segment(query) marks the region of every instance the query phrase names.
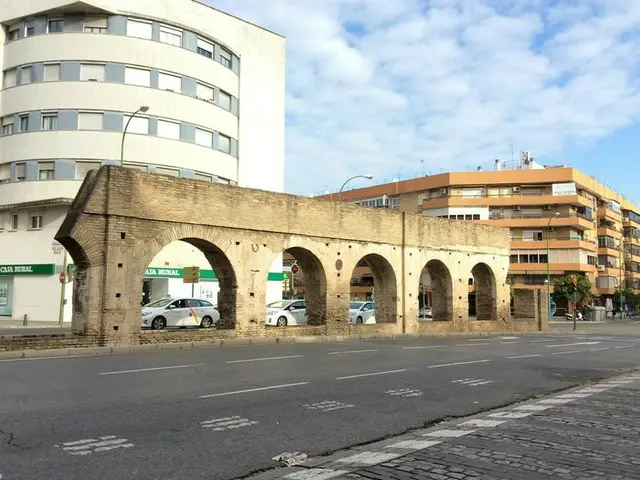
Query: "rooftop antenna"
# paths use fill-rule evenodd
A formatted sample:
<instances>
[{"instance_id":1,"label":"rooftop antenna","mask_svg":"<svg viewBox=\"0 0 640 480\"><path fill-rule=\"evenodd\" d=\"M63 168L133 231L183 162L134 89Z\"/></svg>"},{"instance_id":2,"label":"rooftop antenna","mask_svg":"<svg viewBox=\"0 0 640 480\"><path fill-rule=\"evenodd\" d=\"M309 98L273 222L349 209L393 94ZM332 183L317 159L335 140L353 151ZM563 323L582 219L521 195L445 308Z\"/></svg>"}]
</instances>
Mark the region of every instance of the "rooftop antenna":
<instances>
[{"instance_id":1,"label":"rooftop antenna","mask_svg":"<svg viewBox=\"0 0 640 480\"><path fill-rule=\"evenodd\" d=\"M422 159L420 160L421 166L422 176L425 176L426 174L424 166L424 159Z\"/></svg>"}]
</instances>

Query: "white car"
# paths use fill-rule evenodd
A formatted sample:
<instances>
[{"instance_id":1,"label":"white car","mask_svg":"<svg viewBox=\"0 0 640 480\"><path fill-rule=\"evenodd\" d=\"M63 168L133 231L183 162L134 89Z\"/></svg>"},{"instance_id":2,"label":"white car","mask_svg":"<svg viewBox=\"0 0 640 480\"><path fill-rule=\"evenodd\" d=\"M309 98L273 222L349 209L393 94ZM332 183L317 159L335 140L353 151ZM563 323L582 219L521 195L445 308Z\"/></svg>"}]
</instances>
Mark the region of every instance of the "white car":
<instances>
[{"instance_id":1,"label":"white car","mask_svg":"<svg viewBox=\"0 0 640 480\"><path fill-rule=\"evenodd\" d=\"M375 302L350 302L350 323L361 324L375 324Z\"/></svg>"},{"instance_id":2,"label":"white car","mask_svg":"<svg viewBox=\"0 0 640 480\"><path fill-rule=\"evenodd\" d=\"M215 306L207 300L192 298L163 298L143 306L141 325L143 328L148 327L155 330L159 330L167 327L196 327L209 328L219 323L220 319L220 315Z\"/></svg>"},{"instance_id":3,"label":"white car","mask_svg":"<svg viewBox=\"0 0 640 480\"><path fill-rule=\"evenodd\" d=\"M430 307L424 307L426 308L420 309L419 314L419 319L425 319L432 318L432 308Z\"/></svg>"},{"instance_id":4,"label":"white car","mask_svg":"<svg viewBox=\"0 0 640 480\"><path fill-rule=\"evenodd\" d=\"M266 319L266 326L307 325L306 308L305 300L281 300L267 304Z\"/></svg>"}]
</instances>

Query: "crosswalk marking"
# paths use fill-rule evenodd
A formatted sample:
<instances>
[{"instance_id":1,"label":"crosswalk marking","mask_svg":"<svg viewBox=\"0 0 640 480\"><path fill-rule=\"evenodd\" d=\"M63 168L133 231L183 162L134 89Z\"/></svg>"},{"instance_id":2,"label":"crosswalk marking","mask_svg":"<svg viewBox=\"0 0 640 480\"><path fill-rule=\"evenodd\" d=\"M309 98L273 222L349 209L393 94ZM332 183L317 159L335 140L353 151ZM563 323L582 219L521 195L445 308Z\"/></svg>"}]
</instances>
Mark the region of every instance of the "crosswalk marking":
<instances>
[{"instance_id":1,"label":"crosswalk marking","mask_svg":"<svg viewBox=\"0 0 640 480\"><path fill-rule=\"evenodd\" d=\"M467 385L472 386L486 385L487 384L493 383L493 381L482 379L484 378L466 378L464 379L460 379L452 381L451 383L455 383Z\"/></svg>"},{"instance_id":2,"label":"crosswalk marking","mask_svg":"<svg viewBox=\"0 0 640 480\"><path fill-rule=\"evenodd\" d=\"M108 436L102 436L95 439L85 439L64 443L61 445L55 445L55 447L60 448L72 455L81 456L88 455L92 453L108 451L123 448L130 448L135 445L125 438L118 438L114 435L110 435Z\"/></svg>"},{"instance_id":3,"label":"crosswalk marking","mask_svg":"<svg viewBox=\"0 0 640 480\"><path fill-rule=\"evenodd\" d=\"M303 405L303 407L309 410L320 411L325 412L354 407L356 405L348 404L336 401L324 401L319 403L307 404Z\"/></svg>"},{"instance_id":4,"label":"crosswalk marking","mask_svg":"<svg viewBox=\"0 0 640 480\"><path fill-rule=\"evenodd\" d=\"M385 395L386 394L394 396L409 397L421 396L424 394L419 390L412 389L406 388L402 389L385 391Z\"/></svg>"},{"instance_id":5,"label":"crosswalk marking","mask_svg":"<svg viewBox=\"0 0 640 480\"><path fill-rule=\"evenodd\" d=\"M250 420L239 416L231 416L204 421L200 423L201 427L210 429L214 431L218 431L231 430L239 428L257 424L259 422Z\"/></svg>"}]
</instances>

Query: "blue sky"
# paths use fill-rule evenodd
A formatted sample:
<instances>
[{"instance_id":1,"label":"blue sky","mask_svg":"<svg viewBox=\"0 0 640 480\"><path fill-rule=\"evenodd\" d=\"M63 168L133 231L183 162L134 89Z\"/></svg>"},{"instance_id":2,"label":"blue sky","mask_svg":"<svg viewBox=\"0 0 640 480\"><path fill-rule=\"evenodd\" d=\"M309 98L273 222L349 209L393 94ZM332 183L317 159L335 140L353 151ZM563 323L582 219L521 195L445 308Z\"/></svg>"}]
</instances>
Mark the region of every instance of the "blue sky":
<instances>
[{"instance_id":1,"label":"blue sky","mask_svg":"<svg viewBox=\"0 0 640 480\"><path fill-rule=\"evenodd\" d=\"M512 144L515 151L528 150L542 164L568 164L589 173L640 205L637 159L640 148L640 7L638 0L210 0L211 5L278 32L287 37L287 110L286 191L306 196L336 189L351 175L371 172L379 183L399 176L404 179L430 172L490 168L495 158L509 160ZM367 185L367 180L351 186Z\"/></svg>"}]
</instances>

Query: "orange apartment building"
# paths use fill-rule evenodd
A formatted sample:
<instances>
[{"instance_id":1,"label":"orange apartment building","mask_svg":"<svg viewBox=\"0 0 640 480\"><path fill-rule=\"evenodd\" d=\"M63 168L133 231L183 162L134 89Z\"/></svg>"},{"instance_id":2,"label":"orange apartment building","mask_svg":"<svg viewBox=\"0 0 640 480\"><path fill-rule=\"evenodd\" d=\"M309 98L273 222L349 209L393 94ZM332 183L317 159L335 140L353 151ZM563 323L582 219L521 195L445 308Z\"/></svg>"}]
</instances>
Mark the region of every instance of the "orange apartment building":
<instances>
[{"instance_id":1,"label":"orange apartment building","mask_svg":"<svg viewBox=\"0 0 640 480\"><path fill-rule=\"evenodd\" d=\"M620 285L640 293L640 208L588 175L567 166L542 167L524 152L523 161L511 165L503 164L496 160L493 170L445 173L346 191L319 197L329 200L339 200L376 208L394 208L403 211L444 218L454 221L472 221L511 228L511 260L509 277L516 288L543 288L546 284L547 259L549 265L552 285L555 278L572 274L584 274L590 278L596 303L604 304L604 299L614 294ZM373 278L364 264L352 277L352 296L372 295ZM428 275L422 282L427 293L430 289ZM547 238L549 242L549 260L547 257ZM474 283L470 278L470 293Z\"/></svg>"}]
</instances>

